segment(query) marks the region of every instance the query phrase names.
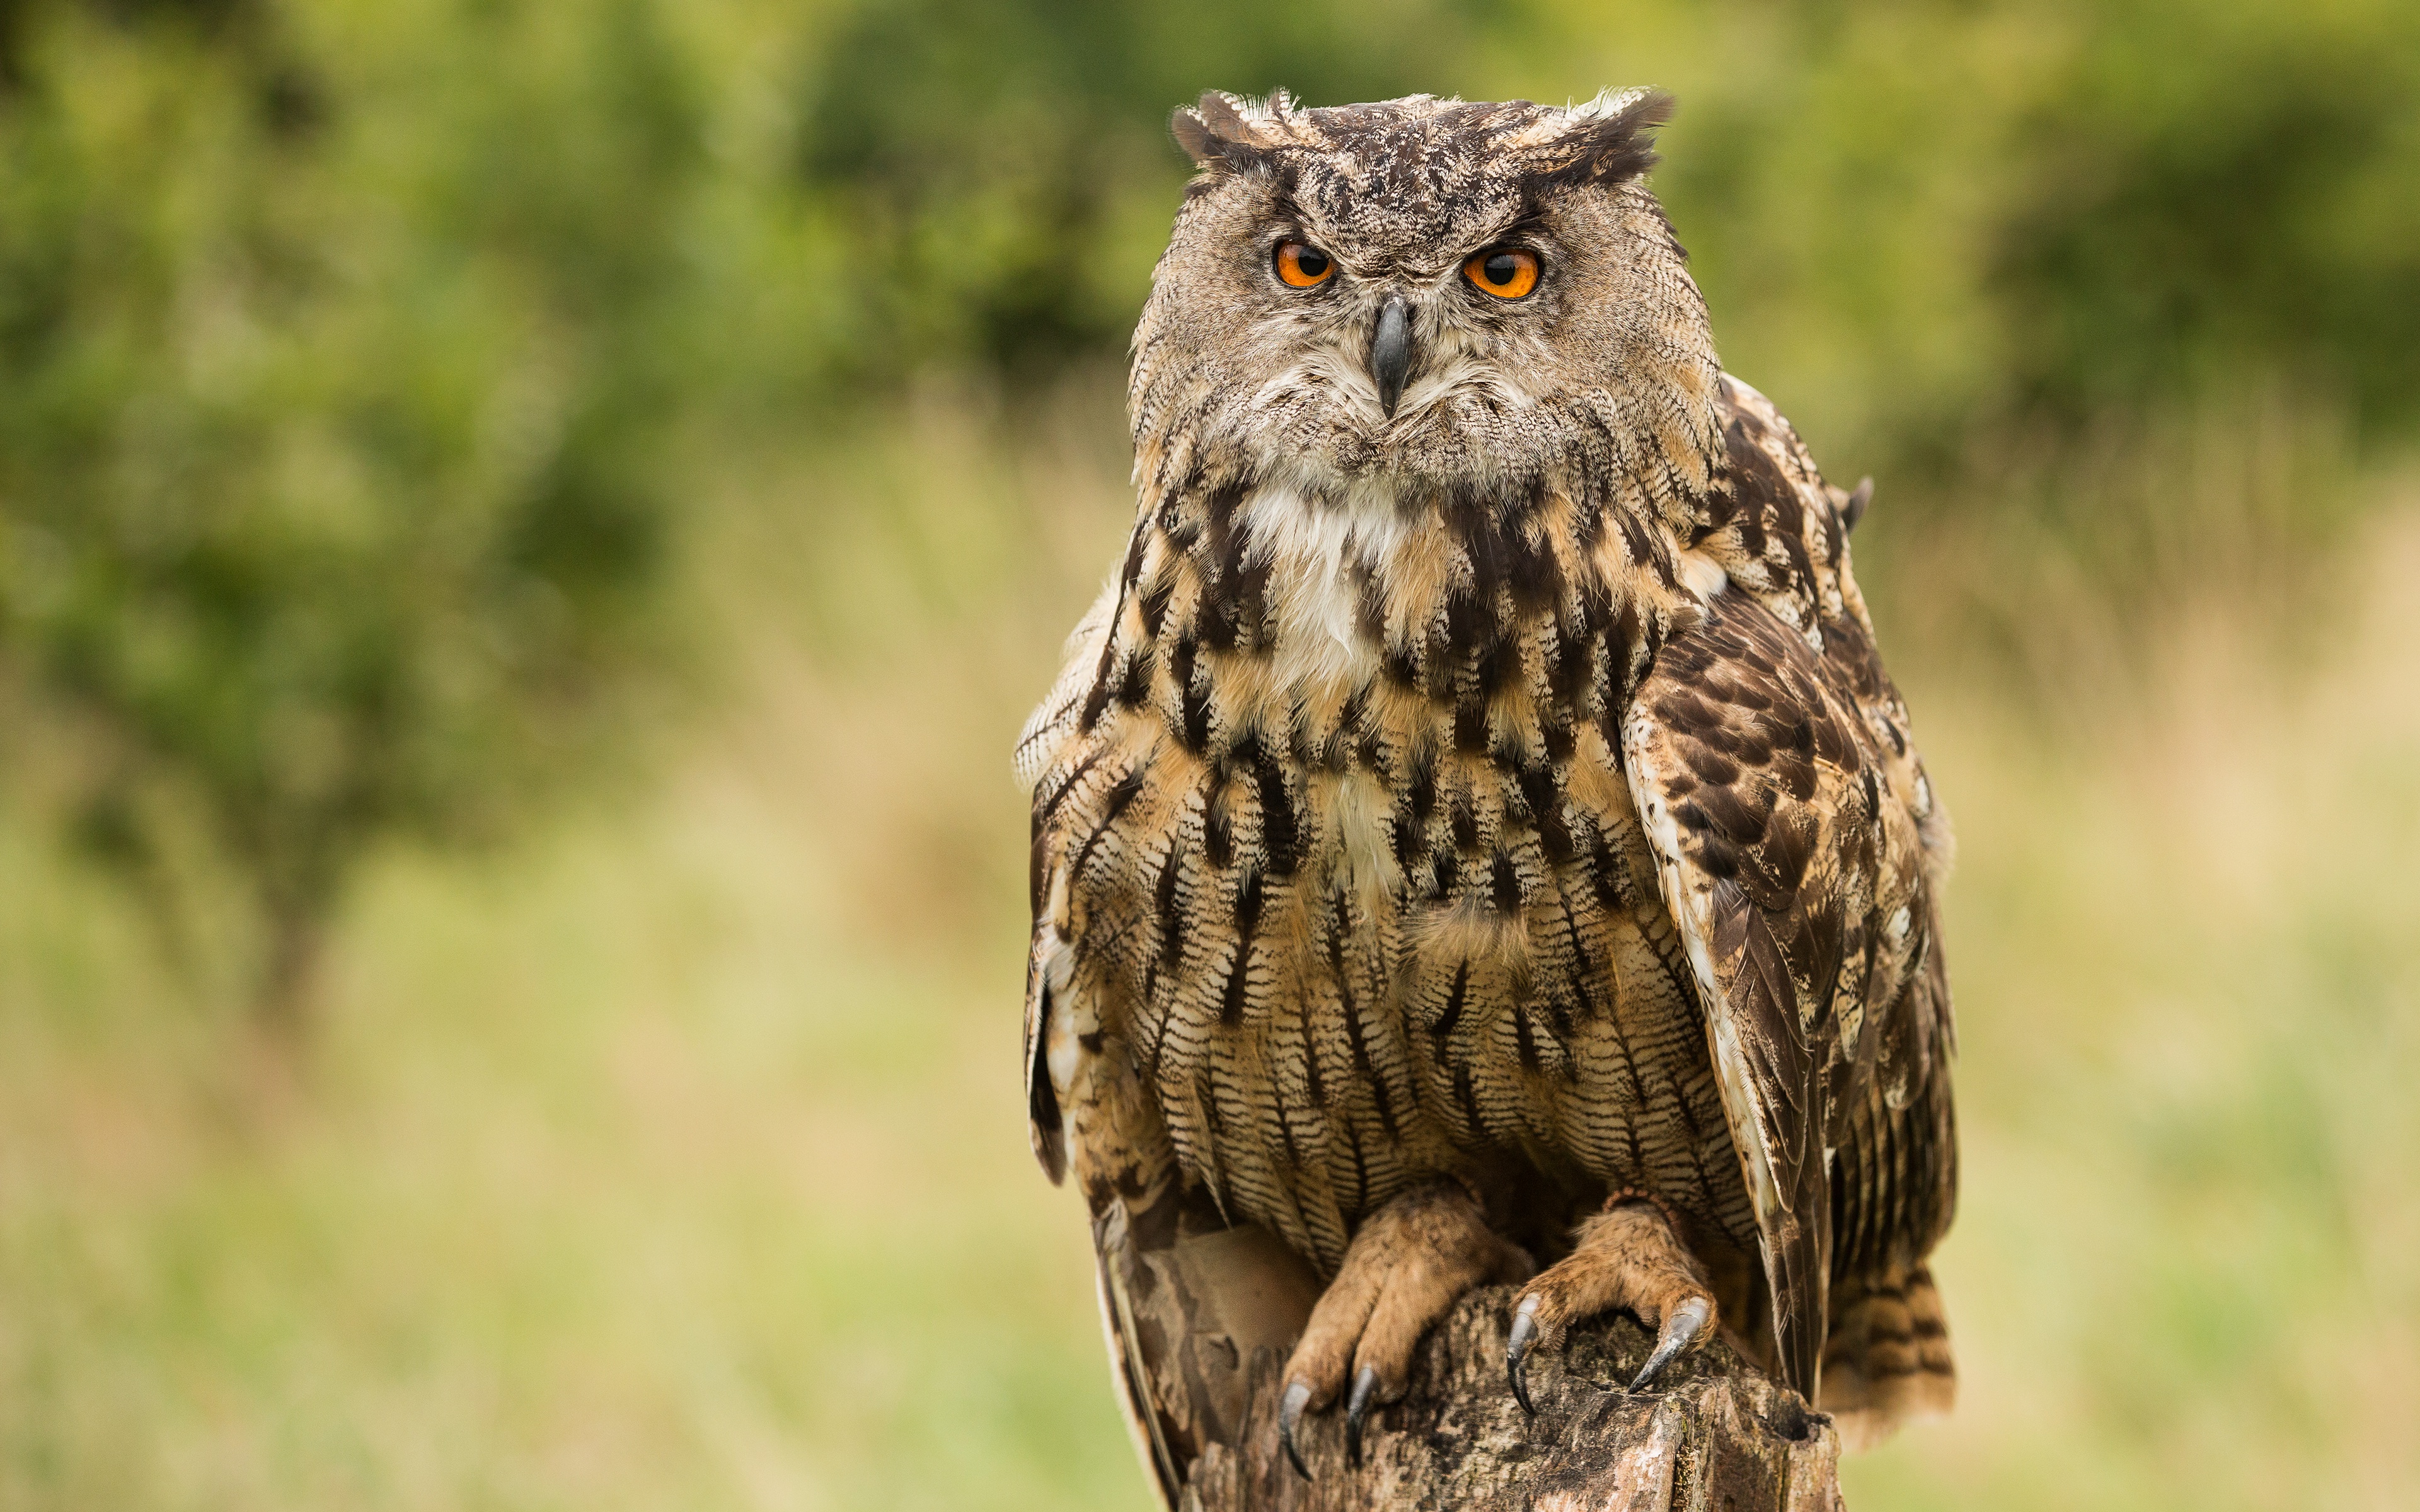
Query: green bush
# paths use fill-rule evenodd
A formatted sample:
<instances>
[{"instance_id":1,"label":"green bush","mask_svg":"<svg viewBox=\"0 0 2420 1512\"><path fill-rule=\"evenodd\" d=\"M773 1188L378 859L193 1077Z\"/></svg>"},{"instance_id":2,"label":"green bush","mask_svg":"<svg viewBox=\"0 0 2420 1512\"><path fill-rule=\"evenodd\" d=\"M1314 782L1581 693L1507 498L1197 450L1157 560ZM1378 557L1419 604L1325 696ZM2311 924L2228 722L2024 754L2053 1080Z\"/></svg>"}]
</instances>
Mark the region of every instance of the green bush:
<instances>
[{"instance_id":1,"label":"green bush","mask_svg":"<svg viewBox=\"0 0 2420 1512\"><path fill-rule=\"evenodd\" d=\"M89 11L51 6L15 16L0 144L0 648L49 709L76 716L89 735L74 787L85 836L139 872L156 865L178 813L199 814L215 851L244 878L264 933L257 991L273 1015L301 1012L318 938L357 857L390 833L451 838L494 830L520 795L597 734L626 673L649 664L664 641L656 612L673 526L661 442L682 382L685 269L675 233L702 161L699 100L643 6L620 4L566 19L440 8Z\"/></svg>"}]
</instances>

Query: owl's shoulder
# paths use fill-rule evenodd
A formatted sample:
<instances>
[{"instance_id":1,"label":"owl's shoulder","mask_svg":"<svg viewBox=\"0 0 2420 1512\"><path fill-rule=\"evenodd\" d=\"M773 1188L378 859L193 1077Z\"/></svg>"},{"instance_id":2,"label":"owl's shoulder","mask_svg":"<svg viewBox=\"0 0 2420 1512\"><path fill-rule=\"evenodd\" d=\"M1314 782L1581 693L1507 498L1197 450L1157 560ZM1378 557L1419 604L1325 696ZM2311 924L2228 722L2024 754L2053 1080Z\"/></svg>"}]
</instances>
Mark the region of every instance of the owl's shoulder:
<instances>
[{"instance_id":1,"label":"owl's shoulder","mask_svg":"<svg viewBox=\"0 0 2420 1512\"><path fill-rule=\"evenodd\" d=\"M1815 632L1822 621L1857 610L1850 606L1853 590L1844 586L1849 560L1848 535L1870 493L1869 480L1854 492L1829 486L1797 431L1764 394L1738 378L1724 374L1717 386L1716 418L1722 440L1710 487L1684 547L1722 568L1729 580L1803 633Z\"/></svg>"},{"instance_id":2,"label":"owl's shoulder","mask_svg":"<svg viewBox=\"0 0 2420 1512\"><path fill-rule=\"evenodd\" d=\"M1683 554L1720 567L1714 594L1699 594L1699 615L1685 618L1655 661L1654 674L1637 698L1641 707L1662 707L1677 690L1693 689L1713 709L1745 699L1735 714L1752 723L1809 717L1818 733L1836 731L1841 737L1826 762L1848 780L1873 784L1863 806L1869 823L1887 823L1895 833L1897 862L1936 884L1946 876L1955 848L1947 817L1916 748L1906 701L1887 671L1854 568L1849 537L1871 497L1870 478L1851 491L1827 483L1799 434L1764 394L1727 374L1719 385L1719 414L1725 444L1706 504Z\"/></svg>"}]
</instances>

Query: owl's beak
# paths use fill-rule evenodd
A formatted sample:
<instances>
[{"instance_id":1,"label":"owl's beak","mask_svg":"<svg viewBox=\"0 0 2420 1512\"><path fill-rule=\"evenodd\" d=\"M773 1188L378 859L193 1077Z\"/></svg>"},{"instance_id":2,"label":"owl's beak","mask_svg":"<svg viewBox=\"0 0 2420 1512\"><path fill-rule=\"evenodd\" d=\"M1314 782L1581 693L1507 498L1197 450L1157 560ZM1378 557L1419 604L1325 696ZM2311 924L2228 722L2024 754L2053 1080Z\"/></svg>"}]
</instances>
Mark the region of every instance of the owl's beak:
<instances>
[{"instance_id":1,"label":"owl's beak","mask_svg":"<svg viewBox=\"0 0 2420 1512\"><path fill-rule=\"evenodd\" d=\"M1397 409L1409 374L1413 351L1408 304L1401 296L1389 296L1382 308L1370 351L1369 363L1386 417L1391 419Z\"/></svg>"}]
</instances>

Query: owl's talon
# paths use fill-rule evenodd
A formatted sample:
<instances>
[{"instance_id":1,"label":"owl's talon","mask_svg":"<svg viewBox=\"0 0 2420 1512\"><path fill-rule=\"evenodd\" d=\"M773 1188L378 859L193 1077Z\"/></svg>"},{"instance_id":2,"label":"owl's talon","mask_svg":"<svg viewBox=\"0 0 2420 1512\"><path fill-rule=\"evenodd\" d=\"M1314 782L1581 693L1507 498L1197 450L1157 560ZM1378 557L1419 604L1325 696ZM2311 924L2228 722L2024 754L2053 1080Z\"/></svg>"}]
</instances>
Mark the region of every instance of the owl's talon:
<instances>
[{"instance_id":1,"label":"owl's talon","mask_svg":"<svg viewBox=\"0 0 2420 1512\"><path fill-rule=\"evenodd\" d=\"M1506 1359L1509 1383L1513 1396L1526 1413L1534 1417L1537 1412L1526 1387L1525 1359L1537 1331L1536 1319L1539 1298L1533 1295L1524 1299L1516 1311L1508 1343Z\"/></svg>"},{"instance_id":2,"label":"owl's talon","mask_svg":"<svg viewBox=\"0 0 2420 1512\"><path fill-rule=\"evenodd\" d=\"M1288 1383L1281 1399L1280 1413L1280 1435L1282 1447L1296 1473L1306 1481L1312 1478L1296 1443L1295 1437L1296 1427L1309 1400L1311 1389L1307 1383L1297 1380Z\"/></svg>"},{"instance_id":3,"label":"owl's talon","mask_svg":"<svg viewBox=\"0 0 2420 1512\"><path fill-rule=\"evenodd\" d=\"M1357 1376L1349 1397L1346 1415L1346 1443L1348 1464L1357 1470L1360 1464L1363 1424L1378 1384L1378 1377L1374 1368L1365 1365Z\"/></svg>"},{"instance_id":4,"label":"owl's talon","mask_svg":"<svg viewBox=\"0 0 2420 1512\"><path fill-rule=\"evenodd\" d=\"M1702 1330L1712 1312L1711 1302L1702 1296L1692 1296L1669 1307L1665 1313L1656 1347L1628 1388L1631 1393L1642 1392L1652 1384L1670 1361L1689 1347Z\"/></svg>"}]
</instances>

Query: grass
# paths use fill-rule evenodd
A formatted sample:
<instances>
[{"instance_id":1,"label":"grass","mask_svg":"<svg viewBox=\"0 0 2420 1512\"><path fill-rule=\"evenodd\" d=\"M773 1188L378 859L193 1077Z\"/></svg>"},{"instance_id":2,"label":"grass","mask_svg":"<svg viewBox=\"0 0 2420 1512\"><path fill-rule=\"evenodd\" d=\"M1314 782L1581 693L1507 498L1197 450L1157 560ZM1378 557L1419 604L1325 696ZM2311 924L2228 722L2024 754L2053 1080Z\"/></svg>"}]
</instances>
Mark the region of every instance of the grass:
<instances>
[{"instance_id":1,"label":"grass","mask_svg":"<svg viewBox=\"0 0 2420 1512\"><path fill-rule=\"evenodd\" d=\"M521 847L472 860L389 856L349 911L321 1038L300 1087L262 1083L220 1013L178 1004L124 902L46 846L24 807L0 810L0 1508L1141 1507L1144 1495L1105 1384L1079 1207L1032 1167L1016 1076L1024 821L1003 752L1122 527L1123 467L1099 405L1014 450L995 445L965 395L940 395L809 479L768 473L710 551L733 647L729 693L654 792L572 805ZM2022 701L1953 642L1908 647L1900 666L1964 841L1948 929L1962 1016L1964 1207L1940 1261L1964 1381L1962 1411L1849 1466L1857 1508L2396 1506L2420 1480L2420 1120L2407 1088L2420 1052L2420 715L2404 654L2420 633L2420 515L2404 512L2361 541L2289 641L2222 603L2162 609L2134 676Z\"/></svg>"}]
</instances>

